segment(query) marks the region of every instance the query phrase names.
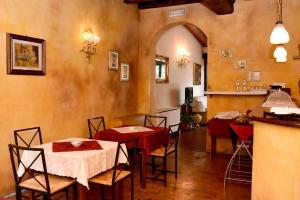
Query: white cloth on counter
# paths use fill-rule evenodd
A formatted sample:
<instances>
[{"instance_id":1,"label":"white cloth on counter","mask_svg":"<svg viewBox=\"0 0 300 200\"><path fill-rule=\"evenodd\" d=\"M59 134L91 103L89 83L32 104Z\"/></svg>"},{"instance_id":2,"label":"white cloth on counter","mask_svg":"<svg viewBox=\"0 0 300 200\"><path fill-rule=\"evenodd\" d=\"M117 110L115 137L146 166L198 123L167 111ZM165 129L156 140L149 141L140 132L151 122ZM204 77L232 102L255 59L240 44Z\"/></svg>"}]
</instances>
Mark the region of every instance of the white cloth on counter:
<instances>
[{"instance_id":1,"label":"white cloth on counter","mask_svg":"<svg viewBox=\"0 0 300 200\"><path fill-rule=\"evenodd\" d=\"M300 114L300 110L299 108L295 108L281 107L272 107L270 110L270 112L272 112L276 114Z\"/></svg>"},{"instance_id":2,"label":"white cloth on counter","mask_svg":"<svg viewBox=\"0 0 300 200\"><path fill-rule=\"evenodd\" d=\"M126 126L128 127L124 127L112 128L112 129L120 133L128 133L141 132L154 131L151 129L146 127L140 126Z\"/></svg>"},{"instance_id":3,"label":"white cloth on counter","mask_svg":"<svg viewBox=\"0 0 300 200\"><path fill-rule=\"evenodd\" d=\"M240 114L240 112L235 110L231 110L233 111L221 112L217 113L214 117L214 118L223 119L233 119L239 116Z\"/></svg>"},{"instance_id":4,"label":"white cloth on counter","mask_svg":"<svg viewBox=\"0 0 300 200\"><path fill-rule=\"evenodd\" d=\"M99 150L80 151L60 152L52 152L52 143L47 143L40 145L34 146L36 147L44 149L46 164L48 173L56 175L61 176L76 178L78 183L82 184L88 188L88 179L100 173L112 168L115 162L115 158L118 142L105 141L97 140L103 149ZM28 151L24 151L21 160L27 167L31 163L36 156L36 152ZM37 171L43 171L43 167L42 162L40 157L31 168ZM127 160L125 155L122 153L120 153L119 158L119 163L126 163ZM88 140L89 139L73 138L69 138L67 139L59 141L62 142L84 140ZM21 164L18 169L18 176L22 176L25 171L24 167ZM126 149L125 143L121 148Z\"/></svg>"}]
</instances>

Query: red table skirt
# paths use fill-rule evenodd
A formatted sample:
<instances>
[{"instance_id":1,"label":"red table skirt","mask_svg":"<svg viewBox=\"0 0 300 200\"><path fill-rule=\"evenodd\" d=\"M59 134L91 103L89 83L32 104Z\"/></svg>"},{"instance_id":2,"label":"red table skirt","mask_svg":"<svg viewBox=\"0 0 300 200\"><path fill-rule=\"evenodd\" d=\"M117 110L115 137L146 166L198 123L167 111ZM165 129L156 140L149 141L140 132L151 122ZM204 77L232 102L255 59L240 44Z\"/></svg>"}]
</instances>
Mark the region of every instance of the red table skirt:
<instances>
[{"instance_id":1,"label":"red table skirt","mask_svg":"<svg viewBox=\"0 0 300 200\"><path fill-rule=\"evenodd\" d=\"M168 136L168 130L167 128L157 127L147 127L149 128L153 130L153 131L142 132L128 133L120 133L112 129L108 129L103 131L101 131L95 134L94 139L101 140L111 141L115 141L117 142L139 136L139 142L138 147L143 149L145 150L147 155L151 152L160 147L164 144L166 143Z\"/></svg>"},{"instance_id":2,"label":"red table skirt","mask_svg":"<svg viewBox=\"0 0 300 200\"><path fill-rule=\"evenodd\" d=\"M209 120L207 124L208 129L208 133L211 135L213 135L219 137L231 137L229 126L230 123L234 121L234 119L221 119L213 118Z\"/></svg>"}]
</instances>

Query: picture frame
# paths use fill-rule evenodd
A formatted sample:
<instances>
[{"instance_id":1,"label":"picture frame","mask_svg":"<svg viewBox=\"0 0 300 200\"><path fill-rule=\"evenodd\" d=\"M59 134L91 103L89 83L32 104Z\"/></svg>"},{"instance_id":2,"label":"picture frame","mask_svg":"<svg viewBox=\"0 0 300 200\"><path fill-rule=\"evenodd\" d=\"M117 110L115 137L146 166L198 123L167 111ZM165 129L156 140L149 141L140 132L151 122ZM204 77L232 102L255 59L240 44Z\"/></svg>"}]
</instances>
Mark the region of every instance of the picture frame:
<instances>
[{"instance_id":1,"label":"picture frame","mask_svg":"<svg viewBox=\"0 0 300 200\"><path fill-rule=\"evenodd\" d=\"M194 63L193 66L193 85L201 85L201 65L196 63Z\"/></svg>"},{"instance_id":2,"label":"picture frame","mask_svg":"<svg viewBox=\"0 0 300 200\"><path fill-rule=\"evenodd\" d=\"M46 69L46 42L42 39L25 36L9 33L6 34L7 62L7 74L33 75L45 75Z\"/></svg>"},{"instance_id":3,"label":"picture frame","mask_svg":"<svg viewBox=\"0 0 300 200\"><path fill-rule=\"evenodd\" d=\"M110 50L109 53L109 64L108 69L111 70L118 70L118 52Z\"/></svg>"},{"instance_id":4,"label":"picture frame","mask_svg":"<svg viewBox=\"0 0 300 200\"><path fill-rule=\"evenodd\" d=\"M120 77L120 81L128 81L129 79L129 64L123 63L121 63Z\"/></svg>"},{"instance_id":5,"label":"picture frame","mask_svg":"<svg viewBox=\"0 0 300 200\"><path fill-rule=\"evenodd\" d=\"M156 76L156 83L169 83L169 57L164 56L160 55L156 55L156 66L155 70Z\"/></svg>"},{"instance_id":6,"label":"picture frame","mask_svg":"<svg viewBox=\"0 0 300 200\"><path fill-rule=\"evenodd\" d=\"M234 69L241 70L242 69L246 69L247 65L247 61L244 59L238 59L240 60L236 60L234 64Z\"/></svg>"},{"instance_id":7,"label":"picture frame","mask_svg":"<svg viewBox=\"0 0 300 200\"><path fill-rule=\"evenodd\" d=\"M221 49L220 52L221 57L226 59L230 59L234 56L233 55L232 49L228 48L223 48L225 49Z\"/></svg>"}]
</instances>

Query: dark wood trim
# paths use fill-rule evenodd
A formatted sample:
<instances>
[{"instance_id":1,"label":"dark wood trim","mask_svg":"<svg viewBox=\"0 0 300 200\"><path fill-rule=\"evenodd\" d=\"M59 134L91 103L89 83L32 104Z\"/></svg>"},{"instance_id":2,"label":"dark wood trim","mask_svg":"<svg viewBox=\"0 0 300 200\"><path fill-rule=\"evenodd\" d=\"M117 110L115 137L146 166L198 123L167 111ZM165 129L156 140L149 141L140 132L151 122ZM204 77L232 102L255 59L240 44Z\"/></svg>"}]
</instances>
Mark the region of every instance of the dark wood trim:
<instances>
[{"instance_id":1,"label":"dark wood trim","mask_svg":"<svg viewBox=\"0 0 300 200\"><path fill-rule=\"evenodd\" d=\"M235 0L163 0L165 1L159 0L122 0L125 2L123 3L132 4L138 4L139 9L144 9L155 8L172 6L179 5L195 3L201 3L206 7L217 14L218 15L224 15L233 13Z\"/></svg>"},{"instance_id":2,"label":"dark wood trim","mask_svg":"<svg viewBox=\"0 0 300 200\"><path fill-rule=\"evenodd\" d=\"M265 123L277 125L285 126L289 127L300 128L300 121L299 119L289 120L285 120L273 118L266 118L258 117L254 117L253 120L254 121Z\"/></svg>"}]
</instances>

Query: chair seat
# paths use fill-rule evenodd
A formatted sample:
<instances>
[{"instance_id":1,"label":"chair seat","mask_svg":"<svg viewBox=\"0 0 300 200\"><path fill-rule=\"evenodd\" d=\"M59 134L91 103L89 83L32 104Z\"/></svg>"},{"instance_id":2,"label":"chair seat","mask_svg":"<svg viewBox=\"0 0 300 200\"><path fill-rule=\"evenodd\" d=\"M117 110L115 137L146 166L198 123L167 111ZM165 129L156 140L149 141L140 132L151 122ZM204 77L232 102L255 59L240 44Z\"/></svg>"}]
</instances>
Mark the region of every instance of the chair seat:
<instances>
[{"instance_id":1,"label":"chair seat","mask_svg":"<svg viewBox=\"0 0 300 200\"><path fill-rule=\"evenodd\" d=\"M60 190L69 186L76 182L76 180L71 178L67 178L59 176L51 175L49 174L48 176L50 188L50 193L53 194ZM34 178L30 178L20 183L20 187L27 188L25 189L30 189L42 192L47 192L45 188L38 183ZM44 175L39 175L34 177L42 184L46 187L45 179Z\"/></svg>"},{"instance_id":2,"label":"chair seat","mask_svg":"<svg viewBox=\"0 0 300 200\"><path fill-rule=\"evenodd\" d=\"M161 147L157 149L150 153L150 156L163 157L164 157L165 149L165 147ZM170 147L167 151L166 153L168 154L171 153L175 151L175 148L174 147Z\"/></svg>"},{"instance_id":3,"label":"chair seat","mask_svg":"<svg viewBox=\"0 0 300 200\"><path fill-rule=\"evenodd\" d=\"M98 184L112 186L113 169L111 169L107 171L93 177L89 179L89 182L96 183ZM117 182L125 178L131 174L131 172L129 171L120 170L116 170L116 178L115 182Z\"/></svg>"}]
</instances>

